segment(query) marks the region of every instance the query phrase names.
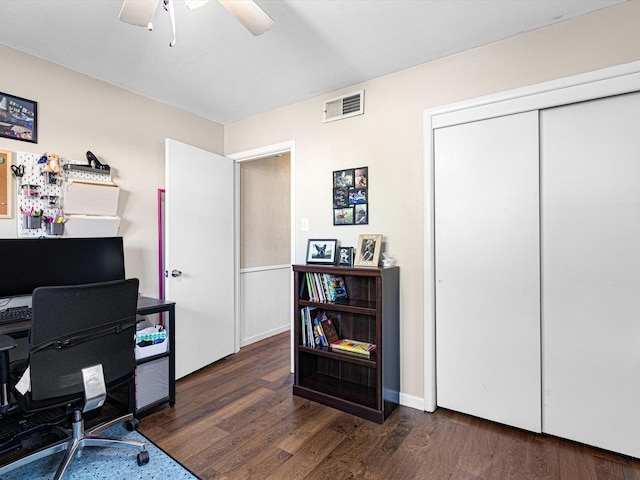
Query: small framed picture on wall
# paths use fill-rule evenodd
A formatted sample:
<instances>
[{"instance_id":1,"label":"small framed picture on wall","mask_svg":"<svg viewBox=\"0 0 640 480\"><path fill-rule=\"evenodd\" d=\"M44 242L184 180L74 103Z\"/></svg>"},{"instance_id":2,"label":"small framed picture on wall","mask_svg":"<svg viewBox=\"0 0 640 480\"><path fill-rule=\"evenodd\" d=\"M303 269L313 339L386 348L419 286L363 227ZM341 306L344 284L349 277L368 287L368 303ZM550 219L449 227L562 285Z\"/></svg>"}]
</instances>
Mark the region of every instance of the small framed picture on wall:
<instances>
[{"instance_id":1,"label":"small framed picture on wall","mask_svg":"<svg viewBox=\"0 0 640 480\"><path fill-rule=\"evenodd\" d=\"M354 211L353 207L348 207L346 208L334 208L334 225L354 225Z\"/></svg>"}]
</instances>

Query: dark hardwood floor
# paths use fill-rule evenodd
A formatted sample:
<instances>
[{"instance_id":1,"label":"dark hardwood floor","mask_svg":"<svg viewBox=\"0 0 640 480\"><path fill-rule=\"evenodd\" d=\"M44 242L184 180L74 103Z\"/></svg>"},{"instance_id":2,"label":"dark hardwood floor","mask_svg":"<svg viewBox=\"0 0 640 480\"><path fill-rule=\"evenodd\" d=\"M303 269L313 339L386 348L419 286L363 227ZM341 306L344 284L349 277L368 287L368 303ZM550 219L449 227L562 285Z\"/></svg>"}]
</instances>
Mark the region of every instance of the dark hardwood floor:
<instances>
[{"instance_id":1,"label":"dark hardwood floor","mask_svg":"<svg viewBox=\"0 0 640 480\"><path fill-rule=\"evenodd\" d=\"M277 480L302 479L354 479L377 480L397 479L476 480L528 479L603 480L640 480L640 461L550 436L533 434L443 409L432 414L405 407L398 407L382 426L291 395L289 335L285 333L243 348L239 353L177 381L177 406L156 411L141 419L139 431L202 479L254 479Z\"/></svg>"}]
</instances>

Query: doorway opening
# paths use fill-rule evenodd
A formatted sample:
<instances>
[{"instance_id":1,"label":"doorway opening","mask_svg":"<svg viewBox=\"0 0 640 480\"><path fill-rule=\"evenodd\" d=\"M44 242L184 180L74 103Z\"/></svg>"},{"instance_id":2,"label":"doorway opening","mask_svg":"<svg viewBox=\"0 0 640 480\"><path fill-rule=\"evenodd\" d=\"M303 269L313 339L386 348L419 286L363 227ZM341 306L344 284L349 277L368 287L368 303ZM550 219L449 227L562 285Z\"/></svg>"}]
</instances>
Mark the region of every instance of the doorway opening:
<instances>
[{"instance_id":1,"label":"doorway opening","mask_svg":"<svg viewBox=\"0 0 640 480\"><path fill-rule=\"evenodd\" d=\"M239 246L240 316L239 320L240 348L290 329L290 293L291 212L290 151L269 156L239 162L240 229Z\"/></svg>"}]
</instances>

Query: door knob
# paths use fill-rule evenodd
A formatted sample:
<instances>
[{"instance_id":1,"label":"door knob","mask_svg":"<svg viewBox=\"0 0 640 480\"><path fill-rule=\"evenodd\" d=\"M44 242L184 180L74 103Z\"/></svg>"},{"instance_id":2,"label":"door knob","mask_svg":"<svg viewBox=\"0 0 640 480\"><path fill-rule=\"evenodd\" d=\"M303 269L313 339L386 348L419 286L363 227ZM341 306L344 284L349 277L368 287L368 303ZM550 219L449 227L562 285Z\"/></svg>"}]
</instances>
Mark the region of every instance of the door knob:
<instances>
[{"instance_id":1,"label":"door knob","mask_svg":"<svg viewBox=\"0 0 640 480\"><path fill-rule=\"evenodd\" d=\"M182 272L180 270L174 269L173 271L172 269L171 275L173 278L177 278L182 276Z\"/></svg>"}]
</instances>

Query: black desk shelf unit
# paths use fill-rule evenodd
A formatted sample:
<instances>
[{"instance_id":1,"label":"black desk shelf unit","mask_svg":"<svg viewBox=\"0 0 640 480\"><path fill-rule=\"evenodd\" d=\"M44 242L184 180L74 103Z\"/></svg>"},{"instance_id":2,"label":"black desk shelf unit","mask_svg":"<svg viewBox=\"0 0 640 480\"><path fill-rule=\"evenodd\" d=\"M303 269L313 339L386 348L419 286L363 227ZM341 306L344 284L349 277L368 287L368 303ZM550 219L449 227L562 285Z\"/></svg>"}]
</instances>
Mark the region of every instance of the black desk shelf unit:
<instances>
[{"instance_id":1,"label":"black desk shelf unit","mask_svg":"<svg viewBox=\"0 0 640 480\"><path fill-rule=\"evenodd\" d=\"M136 374L136 385L134 390L130 392L129 402L131 411L139 415L167 402L172 408L175 404L175 302L161 300L139 296L137 312L139 315L164 314L162 323L167 331L169 344L166 352L156 355L136 360L137 365ZM168 313L168 320L164 315ZM145 395L143 401L143 388Z\"/></svg>"},{"instance_id":2,"label":"black desk shelf unit","mask_svg":"<svg viewBox=\"0 0 640 480\"><path fill-rule=\"evenodd\" d=\"M399 403L400 380L399 357L399 268L360 268L314 265L294 265L294 351L295 379L293 389L294 394L338 409L381 424ZM302 335L301 309L307 306L322 310L334 321L339 338L347 338L376 344L376 349L369 358L333 352L330 348L302 346ZM311 302L306 285L306 272L341 276L344 280L348 298L345 303Z\"/></svg>"}]
</instances>

